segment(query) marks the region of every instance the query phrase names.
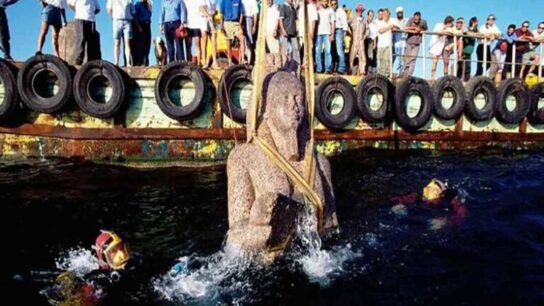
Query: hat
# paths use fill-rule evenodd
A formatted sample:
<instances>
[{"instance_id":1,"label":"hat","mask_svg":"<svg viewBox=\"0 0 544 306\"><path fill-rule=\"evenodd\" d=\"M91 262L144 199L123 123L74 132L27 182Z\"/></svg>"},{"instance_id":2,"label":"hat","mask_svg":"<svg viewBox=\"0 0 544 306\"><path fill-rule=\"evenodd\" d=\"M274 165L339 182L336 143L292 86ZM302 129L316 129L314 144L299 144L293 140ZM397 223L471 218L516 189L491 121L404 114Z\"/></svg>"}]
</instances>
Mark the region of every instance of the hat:
<instances>
[{"instance_id":1,"label":"hat","mask_svg":"<svg viewBox=\"0 0 544 306\"><path fill-rule=\"evenodd\" d=\"M404 10L402 6L400 6L396 8L396 13L403 12L404 12Z\"/></svg>"},{"instance_id":2,"label":"hat","mask_svg":"<svg viewBox=\"0 0 544 306\"><path fill-rule=\"evenodd\" d=\"M456 22L463 22L464 24L465 21L463 17L458 17L460 18L457 18Z\"/></svg>"},{"instance_id":3,"label":"hat","mask_svg":"<svg viewBox=\"0 0 544 306\"><path fill-rule=\"evenodd\" d=\"M356 11L364 11L365 9L364 10L364 5L362 4L358 4L356 8Z\"/></svg>"},{"instance_id":4,"label":"hat","mask_svg":"<svg viewBox=\"0 0 544 306\"><path fill-rule=\"evenodd\" d=\"M490 14L487 18L488 20L491 19L495 20L496 18L494 14Z\"/></svg>"}]
</instances>

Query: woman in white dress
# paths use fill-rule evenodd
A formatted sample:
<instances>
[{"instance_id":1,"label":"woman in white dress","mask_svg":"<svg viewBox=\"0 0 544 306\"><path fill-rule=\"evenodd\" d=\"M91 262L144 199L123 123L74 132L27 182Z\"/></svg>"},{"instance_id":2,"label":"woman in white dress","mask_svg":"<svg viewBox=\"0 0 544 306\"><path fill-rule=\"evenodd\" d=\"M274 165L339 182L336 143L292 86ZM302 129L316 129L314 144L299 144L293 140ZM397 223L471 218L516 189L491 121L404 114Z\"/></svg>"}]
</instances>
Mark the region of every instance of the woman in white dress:
<instances>
[{"instance_id":1,"label":"woman in white dress","mask_svg":"<svg viewBox=\"0 0 544 306\"><path fill-rule=\"evenodd\" d=\"M451 55L451 51L445 49L446 43L450 30L453 26L454 18L451 16L447 16L443 23L439 23L434 27L433 32L441 35L433 35L429 47L429 52L432 59L431 78L433 81L436 77L436 70L438 62L441 57L449 57ZM447 66L445 72L447 74Z\"/></svg>"}]
</instances>

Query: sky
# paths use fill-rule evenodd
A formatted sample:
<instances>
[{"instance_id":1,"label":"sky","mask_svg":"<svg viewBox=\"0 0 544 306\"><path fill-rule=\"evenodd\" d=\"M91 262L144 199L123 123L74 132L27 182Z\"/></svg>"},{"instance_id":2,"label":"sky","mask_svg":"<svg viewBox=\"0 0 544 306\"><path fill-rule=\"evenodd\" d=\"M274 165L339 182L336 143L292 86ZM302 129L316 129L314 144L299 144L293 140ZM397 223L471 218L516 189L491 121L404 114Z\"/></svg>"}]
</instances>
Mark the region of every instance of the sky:
<instances>
[{"instance_id":1,"label":"sky","mask_svg":"<svg viewBox=\"0 0 544 306\"><path fill-rule=\"evenodd\" d=\"M416 9L422 12L422 17L427 20L431 28L448 14L457 17L462 16L467 20L473 16L478 17L481 23L489 13L494 13L497 18L497 24L502 31L511 23L518 25L524 20L530 20L532 29L536 27L539 22L544 21L544 0L523 0L519 1L503 0L374 0L363 1L349 0L344 1L339 0L340 5L346 4L353 9L358 3L363 3L366 9L375 9L386 7L393 11L399 5L404 7L406 16L411 16ZM36 0L20 0L19 2L7 8L6 12L10 23L12 52L12 56L18 60L24 61L35 53L38 34L41 22L41 7ZM101 42L103 59L113 62L113 53L112 24L111 19L105 10L106 0L99 0L102 10L97 17L97 28L101 33ZM158 14L162 0L154 0L152 27L153 37L159 36ZM44 45L44 53L52 53L50 33ZM69 21L73 19L73 11L68 9L67 16ZM153 52L151 50L150 63L155 63ZM275 0L276 3L283 3L283 0Z\"/></svg>"}]
</instances>

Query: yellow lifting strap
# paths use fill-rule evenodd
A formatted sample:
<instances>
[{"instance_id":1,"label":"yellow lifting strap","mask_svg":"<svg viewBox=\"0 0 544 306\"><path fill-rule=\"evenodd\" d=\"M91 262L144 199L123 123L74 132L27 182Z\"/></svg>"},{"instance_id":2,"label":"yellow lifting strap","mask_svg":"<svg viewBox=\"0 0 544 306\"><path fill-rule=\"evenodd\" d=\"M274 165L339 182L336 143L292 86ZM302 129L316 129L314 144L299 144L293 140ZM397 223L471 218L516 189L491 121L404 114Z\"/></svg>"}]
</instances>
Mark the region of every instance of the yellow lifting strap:
<instances>
[{"instance_id":1,"label":"yellow lifting strap","mask_svg":"<svg viewBox=\"0 0 544 306\"><path fill-rule=\"evenodd\" d=\"M310 22L308 16L308 4L304 2L304 18L305 22L304 45L304 57L305 61L304 68L306 97L310 138L306 147L305 154L304 177L274 148L258 135L257 128L257 122L261 95L263 87L265 68L265 48L266 18L268 6L263 2L260 15L258 36L256 48L255 66L255 70L252 100L253 106L250 113L248 142L254 142L281 170L285 172L295 185L314 206L318 223L318 230L321 231L323 224L323 204L320 198L314 190L316 162L313 151L314 143L314 134L313 127L314 123L315 87L315 80L313 64L312 47L313 43L309 35Z\"/></svg>"}]
</instances>

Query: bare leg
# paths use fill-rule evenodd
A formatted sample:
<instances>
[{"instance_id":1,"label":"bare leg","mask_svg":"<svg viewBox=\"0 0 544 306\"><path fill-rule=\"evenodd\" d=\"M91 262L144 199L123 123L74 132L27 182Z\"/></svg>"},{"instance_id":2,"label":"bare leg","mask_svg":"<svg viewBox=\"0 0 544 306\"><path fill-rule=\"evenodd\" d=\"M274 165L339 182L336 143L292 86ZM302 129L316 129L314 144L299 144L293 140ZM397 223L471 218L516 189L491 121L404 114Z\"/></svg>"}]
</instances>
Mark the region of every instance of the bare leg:
<instances>
[{"instance_id":1,"label":"bare leg","mask_svg":"<svg viewBox=\"0 0 544 306\"><path fill-rule=\"evenodd\" d=\"M60 58L59 43L58 39L61 28L59 27L53 27L52 40L53 47L55 55Z\"/></svg>"},{"instance_id":2,"label":"bare leg","mask_svg":"<svg viewBox=\"0 0 544 306\"><path fill-rule=\"evenodd\" d=\"M444 70L443 72L446 77L449 73L449 57L444 57L443 60L444 66L443 70Z\"/></svg>"},{"instance_id":3,"label":"bare leg","mask_svg":"<svg viewBox=\"0 0 544 306\"><path fill-rule=\"evenodd\" d=\"M232 66L232 59L231 48L231 44L229 39L227 39L227 49L228 65L229 67Z\"/></svg>"},{"instance_id":4,"label":"bare leg","mask_svg":"<svg viewBox=\"0 0 544 306\"><path fill-rule=\"evenodd\" d=\"M213 33L210 33L211 38L212 50L212 67L214 68L218 68L217 57L217 40L216 38L217 36L215 32L211 32Z\"/></svg>"},{"instance_id":5,"label":"bare leg","mask_svg":"<svg viewBox=\"0 0 544 306\"><path fill-rule=\"evenodd\" d=\"M120 50L120 46L121 42L120 39L115 39L114 44L114 55L115 65L119 66Z\"/></svg>"},{"instance_id":6,"label":"bare leg","mask_svg":"<svg viewBox=\"0 0 544 306\"><path fill-rule=\"evenodd\" d=\"M537 55L535 55L533 59L532 65L531 66L528 72L529 74L533 73L536 68L537 63L541 62L540 61L540 57Z\"/></svg>"},{"instance_id":7,"label":"bare leg","mask_svg":"<svg viewBox=\"0 0 544 306\"><path fill-rule=\"evenodd\" d=\"M245 47L244 40L244 36L242 31L239 31L237 37L240 43L240 47L239 54L238 62L242 64L244 63L244 57Z\"/></svg>"},{"instance_id":8,"label":"bare leg","mask_svg":"<svg viewBox=\"0 0 544 306\"><path fill-rule=\"evenodd\" d=\"M201 38L197 36L193 38L195 46L196 55L196 59L197 65L198 65L202 64L200 63L201 57L201 53L203 49L201 47Z\"/></svg>"},{"instance_id":9,"label":"bare leg","mask_svg":"<svg viewBox=\"0 0 544 306\"><path fill-rule=\"evenodd\" d=\"M128 37L124 37L124 52L127 66L130 67L133 65L132 52L131 54L130 40Z\"/></svg>"},{"instance_id":10,"label":"bare leg","mask_svg":"<svg viewBox=\"0 0 544 306\"><path fill-rule=\"evenodd\" d=\"M208 36L208 32L204 31L202 31L202 36L200 42L200 51L201 49L200 57L202 61L201 63L200 60L198 64L204 66L202 67L207 67L209 63L207 55L207 46Z\"/></svg>"},{"instance_id":11,"label":"bare leg","mask_svg":"<svg viewBox=\"0 0 544 306\"><path fill-rule=\"evenodd\" d=\"M438 57L433 56L432 59L431 77L431 80L435 80L436 78L436 70L438 62Z\"/></svg>"},{"instance_id":12,"label":"bare leg","mask_svg":"<svg viewBox=\"0 0 544 306\"><path fill-rule=\"evenodd\" d=\"M37 48L36 52L41 52L42 50L45 39L46 34L47 36L48 30L48 26L46 22L42 22L40 29L39 35L38 37Z\"/></svg>"}]
</instances>

